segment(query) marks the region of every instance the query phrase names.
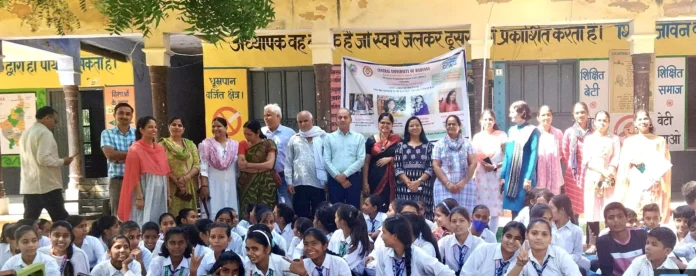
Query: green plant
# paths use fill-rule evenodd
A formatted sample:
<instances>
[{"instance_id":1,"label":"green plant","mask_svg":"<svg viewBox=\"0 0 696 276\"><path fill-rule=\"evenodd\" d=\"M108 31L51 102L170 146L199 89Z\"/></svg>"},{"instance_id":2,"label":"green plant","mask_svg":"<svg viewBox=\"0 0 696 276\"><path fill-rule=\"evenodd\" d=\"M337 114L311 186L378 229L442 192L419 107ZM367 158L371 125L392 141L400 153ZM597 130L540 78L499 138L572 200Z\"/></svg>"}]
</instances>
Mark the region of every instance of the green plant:
<instances>
[{"instance_id":1,"label":"green plant","mask_svg":"<svg viewBox=\"0 0 696 276\"><path fill-rule=\"evenodd\" d=\"M76 15L70 10L66 0L0 0L0 8L4 8L9 11L15 14L22 20L21 23L30 25L32 31L37 31L43 22L49 27L54 28L58 34L63 35L67 32L71 32L80 27L80 23ZM79 0L81 10L86 10L86 0Z\"/></svg>"},{"instance_id":2,"label":"green plant","mask_svg":"<svg viewBox=\"0 0 696 276\"><path fill-rule=\"evenodd\" d=\"M118 34L131 29L135 29L147 36L151 33L152 28L157 28L162 20L167 18L171 15L177 15L178 19L190 25L186 31L192 34L198 34L203 38L213 43L221 41L228 37L243 40L253 38L255 30L266 27L275 17L272 0L95 0L95 6L107 17L108 23L106 30L114 34Z\"/></svg>"}]
</instances>

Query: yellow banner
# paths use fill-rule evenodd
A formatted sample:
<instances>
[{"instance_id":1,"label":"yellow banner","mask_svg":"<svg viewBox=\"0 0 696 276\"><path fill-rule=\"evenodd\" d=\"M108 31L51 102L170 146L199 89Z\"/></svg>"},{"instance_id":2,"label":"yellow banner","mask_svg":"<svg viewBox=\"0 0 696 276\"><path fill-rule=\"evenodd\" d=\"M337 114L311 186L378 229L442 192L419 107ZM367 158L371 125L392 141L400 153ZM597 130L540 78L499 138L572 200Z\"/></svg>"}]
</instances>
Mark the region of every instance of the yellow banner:
<instances>
[{"instance_id":1,"label":"yellow banner","mask_svg":"<svg viewBox=\"0 0 696 276\"><path fill-rule=\"evenodd\" d=\"M61 88L57 72L57 65L56 61L25 61L23 62L12 62L4 63L5 71L0 73L0 89L43 88ZM112 85L133 85L133 67L131 62L124 63L111 59L84 52L81 52L81 83L80 87L100 87Z\"/></svg>"},{"instance_id":2,"label":"yellow banner","mask_svg":"<svg viewBox=\"0 0 696 276\"><path fill-rule=\"evenodd\" d=\"M212 119L219 117L223 118L228 121L227 130L229 138L239 141L244 140L242 125L250 118L249 114L247 86L247 69L230 69L204 68L204 82L205 114L207 137L212 137Z\"/></svg>"},{"instance_id":3,"label":"yellow banner","mask_svg":"<svg viewBox=\"0 0 696 276\"><path fill-rule=\"evenodd\" d=\"M106 129L114 128L117 124L114 117L114 109L117 104L122 103L128 103L131 107L135 107L135 92L133 86L119 86L115 87L105 87L104 92L105 121ZM135 110L134 110L131 122L131 126L135 128L135 121L137 117Z\"/></svg>"}]
</instances>

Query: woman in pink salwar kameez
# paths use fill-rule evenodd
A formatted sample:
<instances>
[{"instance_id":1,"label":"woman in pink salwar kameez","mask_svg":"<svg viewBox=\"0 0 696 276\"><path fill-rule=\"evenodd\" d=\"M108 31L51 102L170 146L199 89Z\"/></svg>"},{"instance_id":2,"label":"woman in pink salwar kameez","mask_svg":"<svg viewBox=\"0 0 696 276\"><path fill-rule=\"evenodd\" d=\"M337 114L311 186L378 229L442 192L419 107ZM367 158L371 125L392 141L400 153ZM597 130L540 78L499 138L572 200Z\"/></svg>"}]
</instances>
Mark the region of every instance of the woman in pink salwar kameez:
<instances>
[{"instance_id":1,"label":"woman in pink salwar kameez","mask_svg":"<svg viewBox=\"0 0 696 276\"><path fill-rule=\"evenodd\" d=\"M496 121L495 115L492 110L487 109L482 112L480 122L483 130L475 135L472 142L477 158L478 164L475 172L474 179L476 185L477 197L477 204L482 204L487 206L490 212L489 228L496 232L498 228L498 217L503 214L502 203L502 197L499 180L502 163L504 155L503 149L504 145L507 140L507 134L503 131L499 130ZM484 159L489 158L492 164L487 163Z\"/></svg>"},{"instance_id":2,"label":"woman in pink salwar kameez","mask_svg":"<svg viewBox=\"0 0 696 276\"><path fill-rule=\"evenodd\" d=\"M556 195L560 194L560 188L563 184L562 159L562 147L563 132L552 126L553 116L552 111L549 106L545 105L539 108L537 120L539 124L538 128L540 132L538 151L537 174L537 188L544 188L549 189L552 193Z\"/></svg>"},{"instance_id":3,"label":"woman in pink salwar kameez","mask_svg":"<svg viewBox=\"0 0 696 276\"><path fill-rule=\"evenodd\" d=\"M614 200L614 183L619 162L620 152L620 138L608 131L610 120L609 114L605 111L599 111L595 116L594 124L595 130L593 133L585 137L585 141L583 149L584 185L584 204L585 210L584 217L587 222L587 232L596 238L600 230L599 226L599 222L603 220L603 211L605 206ZM591 238L589 234L586 241L590 252L596 248L595 244L590 244Z\"/></svg>"}]
</instances>

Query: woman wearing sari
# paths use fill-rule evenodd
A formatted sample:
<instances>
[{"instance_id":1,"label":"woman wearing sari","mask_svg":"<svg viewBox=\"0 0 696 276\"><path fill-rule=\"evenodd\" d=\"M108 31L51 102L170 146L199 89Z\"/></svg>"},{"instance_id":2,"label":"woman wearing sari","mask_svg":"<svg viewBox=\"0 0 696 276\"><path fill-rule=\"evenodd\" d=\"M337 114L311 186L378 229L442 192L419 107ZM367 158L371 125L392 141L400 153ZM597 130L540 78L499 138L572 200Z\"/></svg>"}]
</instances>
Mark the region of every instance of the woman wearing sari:
<instances>
[{"instance_id":1,"label":"woman wearing sari","mask_svg":"<svg viewBox=\"0 0 696 276\"><path fill-rule=\"evenodd\" d=\"M560 188L563 182L562 161L562 150L563 132L552 126L553 118L552 110L549 106L545 105L539 108L537 120L539 124L538 128L540 132L538 147L537 178L537 187L549 189L555 195L560 194Z\"/></svg>"},{"instance_id":2,"label":"woman wearing sari","mask_svg":"<svg viewBox=\"0 0 696 276\"><path fill-rule=\"evenodd\" d=\"M451 198L456 200L460 206L466 207L469 210L473 210L476 204L476 187L472 181L477 164L477 160L472 146L468 139L463 136L461 132L461 122L458 116L454 115L449 115L445 122L447 133L444 138L435 143L432 156L433 161L433 170L436 176L434 187L434 202L442 202L446 199Z\"/></svg>"},{"instance_id":3,"label":"woman wearing sari","mask_svg":"<svg viewBox=\"0 0 696 276\"><path fill-rule=\"evenodd\" d=\"M660 207L661 215L663 223L667 223L671 217L670 211L671 189L671 168L660 178L655 180L654 184L650 187L642 187L637 183L631 183L628 177L630 170L635 167L639 169L644 169L647 161L659 158L663 158L671 162L670 152L666 140L662 137L654 134L654 128L651 119L646 111L642 110L638 110L635 114L634 118L635 134L625 139L619 161L615 196L615 200L623 203L626 207L635 210L641 210L643 206L649 203L657 203Z\"/></svg>"},{"instance_id":4,"label":"woman wearing sari","mask_svg":"<svg viewBox=\"0 0 696 276\"><path fill-rule=\"evenodd\" d=\"M516 124L509 129L508 134L508 138L505 148L505 155L501 172L501 176L500 182L503 187L503 208L512 211L512 217L517 217L518 212L526 205L524 201L526 192L535 187L537 178L536 173L538 142L540 134L538 129L527 122L531 117L531 111L526 102L522 101L516 101L510 107L509 112L509 116L512 122Z\"/></svg>"},{"instance_id":5,"label":"woman wearing sari","mask_svg":"<svg viewBox=\"0 0 696 276\"><path fill-rule=\"evenodd\" d=\"M585 168L583 177L585 189L584 192L585 210L584 217L587 223L587 233L592 233L595 239L592 239L591 235L587 235L586 243L588 243L587 253L596 252L596 245L590 242L595 240L600 231L600 222L603 218L603 211L606 205L614 200L614 182L619 161L620 149L620 141L618 136L614 135L609 131L610 115L605 111L599 111L595 116L594 122L595 130L592 134L586 136L582 156L584 157L582 166Z\"/></svg>"},{"instance_id":6,"label":"woman wearing sari","mask_svg":"<svg viewBox=\"0 0 696 276\"><path fill-rule=\"evenodd\" d=\"M431 154L434 145L428 142L419 117L413 116L407 120L404 135L404 140L397 145L395 156L395 174L397 179L396 192L396 198L417 201L422 201L424 205L425 219L433 220L433 183L432 178L433 174Z\"/></svg>"},{"instance_id":7,"label":"woman wearing sari","mask_svg":"<svg viewBox=\"0 0 696 276\"><path fill-rule=\"evenodd\" d=\"M394 159L397 146L402 139L399 135L392 132L394 119L390 113L382 113L378 119L379 133L368 138L366 142L366 156L362 171L363 183L363 191L369 191L380 196L384 206L378 206L381 212L386 212L389 205L395 198L396 180L394 166Z\"/></svg>"},{"instance_id":8,"label":"woman wearing sari","mask_svg":"<svg viewBox=\"0 0 696 276\"><path fill-rule=\"evenodd\" d=\"M136 126L136 141L129 149L126 161L126 166L117 214L121 221L133 220L141 226L147 222L157 222L161 214L166 213L171 199L168 195L168 176L170 169L164 147L154 142L157 134L156 120L149 115L138 119Z\"/></svg>"},{"instance_id":9,"label":"woman wearing sari","mask_svg":"<svg viewBox=\"0 0 696 276\"><path fill-rule=\"evenodd\" d=\"M480 122L482 131L474 135L472 144L477 155L477 166L474 178L476 184L477 196L477 204L482 204L487 206L490 212L489 228L494 230L498 230L498 217L503 214L502 203L502 197L499 184L500 172L504 155L503 148L507 139L507 135L504 131L500 131L497 125L494 112L490 109L485 109L481 114Z\"/></svg>"},{"instance_id":10,"label":"woman wearing sari","mask_svg":"<svg viewBox=\"0 0 696 276\"><path fill-rule=\"evenodd\" d=\"M239 210L237 186L237 155L239 143L227 137L227 120L219 117L213 120L212 125L212 131L214 137L206 139L199 144L201 180L200 194L201 202L209 202L206 207L204 204L202 212L207 212L208 218L212 218L218 211L224 208L229 207Z\"/></svg>"},{"instance_id":11,"label":"woman wearing sari","mask_svg":"<svg viewBox=\"0 0 696 276\"><path fill-rule=\"evenodd\" d=\"M243 125L245 140L239 143L238 160L238 165L241 172L239 179L239 187L241 191L240 202L241 206L247 206L251 204L263 203L269 206L274 206L276 203L276 195L277 187L280 183L280 178L274 170L277 148L276 144L273 140L269 139L261 132L261 126L259 122L254 120L250 120Z\"/></svg>"},{"instance_id":12,"label":"woman wearing sari","mask_svg":"<svg viewBox=\"0 0 696 276\"><path fill-rule=\"evenodd\" d=\"M197 195L199 167L199 160L197 148L191 140L182 137L185 130L183 120L178 117L172 117L169 122L169 129L170 137L161 139L160 143L165 149L171 171L169 174L169 195L172 199L169 208L169 213L178 214L179 210L189 208L196 211L198 199Z\"/></svg>"},{"instance_id":13,"label":"woman wearing sari","mask_svg":"<svg viewBox=\"0 0 696 276\"><path fill-rule=\"evenodd\" d=\"M567 164L564 176L564 193L570 198L575 214L580 214L584 213L584 197L583 158L582 153L583 151L584 139L588 134L592 133L592 125L588 123L589 111L588 106L583 102L579 102L574 105L573 114L575 121L574 125L566 130L563 137L563 159Z\"/></svg>"}]
</instances>

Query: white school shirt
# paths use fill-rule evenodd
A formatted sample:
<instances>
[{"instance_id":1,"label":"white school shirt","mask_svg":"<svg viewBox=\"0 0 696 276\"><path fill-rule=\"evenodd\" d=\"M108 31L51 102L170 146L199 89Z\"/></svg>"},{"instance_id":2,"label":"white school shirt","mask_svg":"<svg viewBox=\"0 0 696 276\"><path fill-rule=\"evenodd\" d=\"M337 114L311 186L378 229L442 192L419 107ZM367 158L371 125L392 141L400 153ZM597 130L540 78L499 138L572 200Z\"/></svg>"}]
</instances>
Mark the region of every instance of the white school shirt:
<instances>
[{"instance_id":1,"label":"white school shirt","mask_svg":"<svg viewBox=\"0 0 696 276\"><path fill-rule=\"evenodd\" d=\"M147 270L147 276L161 276L165 275L170 276L185 276L190 275L190 259L184 257L178 267L172 269L172 263L170 257L157 256L152 260L150 265Z\"/></svg>"},{"instance_id":2,"label":"white school shirt","mask_svg":"<svg viewBox=\"0 0 696 276\"><path fill-rule=\"evenodd\" d=\"M106 260L101 262L92 269L90 275L95 276L141 276L142 274L141 265L138 261L134 260L128 265L128 272L123 273L123 269L119 270L112 265L110 260Z\"/></svg>"},{"instance_id":3,"label":"white school shirt","mask_svg":"<svg viewBox=\"0 0 696 276\"><path fill-rule=\"evenodd\" d=\"M139 247L140 248L144 249L150 252L154 259L157 255L158 257L161 252L161 248L164 242L163 240L157 240L155 247L152 251L149 251L144 245L144 241L141 240L139 244L138 243Z\"/></svg>"},{"instance_id":4,"label":"white school shirt","mask_svg":"<svg viewBox=\"0 0 696 276\"><path fill-rule=\"evenodd\" d=\"M44 276L62 276L58 264L54 258L46 254L37 251L36 256L32 263L33 264L38 263L44 263ZM9 259L3 266L1 271L10 270L18 271L32 264L26 264L25 264L21 258L21 254L17 254Z\"/></svg>"},{"instance_id":5,"label":"white school shirt","mask_svg":"<svg viewBox=\"0 0 696 276\"><path fill-rule=\"evenodd\" d=\"M364 218L366 222L367 227L367 231L368 233L372 233L376 231L381 231L381 227L384 221L388 216L384 213L382 212L378 212L374 220L371 220L369 215L368 214L364 214Z\"/></svg>"},{"instance_id":6,"label":"white school shirt","mask_svg":"<svg viewBox=\"0 0 696 276\"><path fill-rule=\"evenodd\" d=\"M696 258L695 258L690 261L689 261L687 265L687 269L696 269Z\"/></svg>"},{"instance_id":7,"label":"white school shirt","mask_svg":"<svg viewBox=\"0 0 696 276\"><path fill-rule=\"evenodd\" d=\"M426 219L425 220L426 224L428 225L431 231L431 232L436 230L437 226L433 221Z\"/></svg>"},{"instance_id":8,"label":"white school shirt","mask_svg":"<svg viewBox=\"0 0 696 276\"><path fill-rule=\"evenodd\" d=\"M495 276L498 269L504 274L514 258L515 260L519 251L516 251L509 260L503 260L501 244L493 243L485 243L477 247L470 258L465 263L461 271L460 276Z\"/></svg>"},{"instance_id":9,"label":"white school shirt","mask_svg":"<svg viewBox=\"0 0 696 276\"><path fill-rule=\"evenodd\" d=\"M141 250L142 254L142 259L144 267L148 268L151 261L153 256L151 252L146 248L140 245L137 247ZM107 251L103 253L101 259L100 257L99 263L110 260L111 258Z\"/></svg>"},{"instance_id":10,"label":"white school shirt","mask_svg":"<svg viewBox=\"0 0 696 276\"><path fill-rule=\"evenodd\" d=\"M257 276L278 276L282 275L289 276L294 275L290 273L284 271L289 271L290 267L290 263L285 260L281 256L271 253L269 257L269 261L268 270L266 274L265 274L260 270L247 258L243 259L245 271L247 271L248 275ZM271 274L271 270L274 272Z\"/></svg>"},{"instance_id":11,"label":"white school shirt","mask_svg":"<svg viewBox=\"0 0 696 276\"><path fill-rule=\"evenodd\" d=\"M435 251L435 247L429 242L419 237L420 238L416 239L413 243L413 246L415 246L421 249L427 254L435 258L437 256Z\"/></svg>"},{"instance_id":12,"label":"white school shirt","mask_svg":"<svg viewBox=\"0 0 696 276\"><path fill-rule=\"evenodd\" d=\"M497 243L497 239L495 234L490 230L488 228L484 228L484 229L481 234L480 237L482 239L487 243Z\"/></svg>"},{"instance_id":13,"label":"white school shirt","mask_svg":"<svg viewBox=\"0 0 696 276\"><path fill-rule=\"evenodd\" d=\"M97 238L88 234L83 241L81 248L86 254L88 258L91 268L95 267L100 261L101 256L106 253L106 248L104 247L102 242Z\"/></svg>"},{"instance_id":14,"label":"white school shirt","mask_svg":"<svg viewBox=\"0 0 696 276\"><path fill-rule=\"evenodd\" d=\"M248 229L245 227L238 224L238 225L232 228L231 227L231 231L239 235L240 236L246 236Z\"/></svg>"},{"instance_id":15,"label":"white school shirt","mask_svg":"<svg viewBox=\"0 0 696 276\"><path fill-rule=\"evenodd\" d=\"M289 245L288 245L295 236L292 228L292 224L291 223L287 224L286 225L282 231L279 227L277 223L274 223L274 232L283 237L283 239L285 242L285 246L281 247L284 251L288 251Z\"/></svg>"},{"instance_id":16,"label":"white school shirt","mask_svg":"<svg viewBox=\"0 0 696 276\"><path fill-rule=\"evenodd\" d=\"M353 252L348 252L351 246L351 237L344 237L344 233L340 228L333 233L329 242L328 249L329 250L340 255L340 248L342 243L345 244L346 250L347 253L342 257L344 258L351 268L351 270L357 274L362 275L365 268L365 264L364 260L366 256L361 256L360 254L363 249L361 242Z\"/></svg>"},{"instance_id":17,"label":"white school shirt","mask_svg":"<svg viewBox=\"0 0 696 276\"><path fill-rule=\"evenodd\" d=\"M435 258L430 256L418 247L411 247L411 276L419 276L423 275L434 276L453 276L456 274L446 265L441 263ZM395 275L394 270L394 264L395 260L399 261L403 261L405 256L403 256L396 258L394 250L391 248L383 248L378 251L376 260L377 264L375 270L377 276L406 276L405 260L403 266L403 272L398 275Z\"/></svg>"},{"instance_id":18,"label":"white school shirt","mask_svg":"<svg viewBox=\"0 0 696 276\"><path fill-rule=\"evenodd\" d=\"M73 267L74 275L77 275L78 273L89 274L90 272L89 260L85 252L73 244L72 247L73 252L71 260L69 260ZM51 255L51 246L38 248L38 251L47 255L55 259L60 269L66 256L59 257Z\"/></svg>"},{"instance_id":19,"label":"white school shirt","mask_svg":"<svg viewBox=\"0 0 696 276\"><path fill-rule=\"evenodd\" d=\"M540 270L544 262L548 259L547 265L543 270L541 276L581 276L580 270L569 254L562 248L556 245L550 244L547 251L545 259L540 261L535 259L530 248L529 253L529 259L526 265L522 269L520 276L538 276L538 273L532 262L536 263L536 265ZM506 276L516 265L516 258L513 258L507 269Z\"/></svg>"},{"instance_id":20,"label":"white school shirt","mask_svg":"<svg viewBox=\"0 0 696 276\"><path fill-rule=\"evenodd\" d=\"M468 249L466 253L464 258L464 262L460 266L459 261L460 251L458 242L455 234L451 234L444 237L440 239L438 243L438 247L440 252L441 259L454 271L460 271L463 265L472 254L475 249L480 245L485 243L482 239L471 234L468 234L464 244Z\"/></svg>"},{"instance_id":21,"label":"white school shirt","mask_svg":"<svg viewBox=\"0 0 696 276\"><path fill-rule=\"evenodd\" d=\"M53 245L52 244L50 240L51 239L47 237L42 235L39 241L39 248L49 246Z\"/></svg>"},{"instance_id":22,"label":"white school shirt","mask_svg":"<svg viewBox=\"0 0 696 276\"><path fill-rule=\"evenodd\" d=\"M304 253L303 251L304 247L304 246L302 239L298 245L294 248L292 255L290 258L293 260L301 259Z\"/></svg>"},{"instance_id":23,"label":"white school shirt","mask_svg":"<svg viewBox=\"0 0 696 276\"><path fill-rule=\"evenodd\" d=\"M519 211L517 218L516 216L513 220L524 224L526 227L529 223L530 219L530 208L527 206L524 207L524 208Z\"/></svg>"},{"instance_id":24,"label":"white school shirt","mask_svg":"<svg viewBox=\"0 0 696 276\"><path fill-rule=\"evenodd\" d=\"M318 267L322 272L322 276L352 276L350 268L348 264L343 258L326 253L324 261L320 267L316 266L311 259L307 258L303 259L304 266L309 276L319 276Z\"/></svg>"},{"instance_id":25,"label":"white school shirt","mask_svg":"<svg viewBox=\"0 0 696 276\"><path fill-rule=\"evenodd\" d=\"M241 257L242 257L246 256L245 241L241 236L234 232L233 231L230 235L232 239L231 240L228 244L226 248L226 250L232 251L234 252Z\"/></svg>"},{"instance_id":26,"label":"white school shirt","mask_svg":"<svg viewBox=\"0 0 696 276\"><path fill-rule=\"evenodd\" d=\"M248 221L244 220L240 220L238 224L238 226L241 226L247 229L250 227L250 223Z\"/></svg>"},{"instance_id":27,"label":"white school shirt","mask_svg":"<svg viewBox=\"0 0 696 276\"><path fill-rule=\"evenodd\" d=\"M287 247L287 243L284 237L279 234L279 233L275 231L271 231L272 233L273 238L273 242L285 251L285 250Z\"/></svg>"},{"instance_id":28,"label":"white school shirt","mask_svg":"<svg viewBox=\"0 0 696 276\"><path fill-rule=\"evenodd\" d=\"M692 238L690 233L687 233L686 237L681 241L677 243L673 251L674 254L678 257L686 259L689 262L696 257L696 241Z\"/></svg>"},{"instance_id":29,"label":"white school shirt","mask_svg":"<svg viewBox=\"0 0 696 276\"><path fill-rule=\"evenodd\" d=\"M584 243L583 238L583 233L580 227L569 221L566 224L558 228L555 223L551 223L551 231L553 236L550 243L557 245L564 249L572 257L576 264L586 270L590 270L590 260L583 256L582 246Z\"/></svg>"},{"instance_id":30,"label":"white school shirt","mask_svg":"<svg viewBox=\"0 0 696 276\"><path fill-rule=\"evenodd\" d=\"M209 252L204 255L197 271L197 275L200 276L204 275L208 275L208 271L213 267L216 261L214 252L215 251L211 250ZM230 250L225 249L225 252ZM244 276L246 275L241 275Z\"/></svg>"},{"instance_id":31,"label":"white school shirt","mask_svg":"<svg viewBox=\"0 0 696 276\"><path fill-rule=\"evenodd\" d=\"M198 244L198 245L195 246L193 250L193 255L198 256L204 256L210 252L213 252L213 250L206 246Z\"/></svg>"},{"instance_id":32,"label":"white school shirt","mask_svg":"<svg viewBox=\"0 0 696 276\"><path fill-rule=\"evenodd\" d=\"M296 251L297 249L298 244L302 243L302 239L299 239L301 238L295 236L295 237L292 238L288 247L288 250L286 250L286 255L284 255L292 260L296 260L293 257L295 249Z\"/></svg>"},{"instance_id":33,"label":"white school shirt","mask_svg":"<svg viewBox=\"0 0 696 276\"><path fill-rule=\"evenodd\" d=\"M650 276L654 275L654 271L651 263L644 254L634 259L626 270L623 275L630 276ZM675 270L679 270L678 266L668 257L667 257L665 261L657 268L658 270L663 269Z\"/></svg>"},{"instance_id":34,"label":"white school shirt","mask_svg":"<svg viewBox=\"0 0 696 276\"><path fill-rule=\"evenodd\" d=\"M0 243L0 266L5 264L11 257L15 255L11 250L10 245L6 243Z\"/></svg>"}]
</instances>

